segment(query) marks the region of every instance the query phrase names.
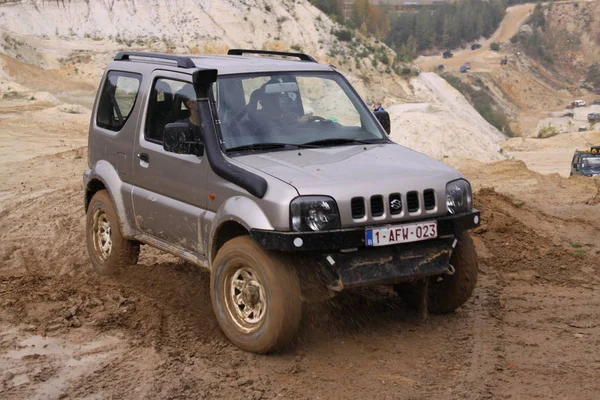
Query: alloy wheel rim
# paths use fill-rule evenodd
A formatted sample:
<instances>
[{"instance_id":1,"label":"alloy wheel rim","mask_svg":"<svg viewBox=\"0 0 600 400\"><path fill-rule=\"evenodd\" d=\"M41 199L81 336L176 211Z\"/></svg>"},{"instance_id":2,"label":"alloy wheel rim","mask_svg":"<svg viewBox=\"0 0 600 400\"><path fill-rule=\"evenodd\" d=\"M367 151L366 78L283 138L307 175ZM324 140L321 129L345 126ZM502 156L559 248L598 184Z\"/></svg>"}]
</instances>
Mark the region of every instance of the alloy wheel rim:
<instances>
[{"instance_id":1,"label":"alloy wheel rim","mask_svg":"<svg viewBox=\"0 0 600 400\"><path fill-rule=\"evenodd\" d=\"M97 210L94 215L93 238L95 249L101 260L106 261L111 254L112 250L112 228L107 215L103 210Z\"/></svg>"},{"instance_id":2,"label":"alloy wheel rim","mask_svg":"<svg viewBox=\"0 0 600 400\"><path fill-rule=\"evenodd\" d=\"M246 332L250 332L256 330L264 318L267 305L266 301L265 290L256 273L251 269L247 267L240 267L234 273L230 275L226 284L226 295L227 309L233 320L239 328Z\"/></svg>"}]
</instances>

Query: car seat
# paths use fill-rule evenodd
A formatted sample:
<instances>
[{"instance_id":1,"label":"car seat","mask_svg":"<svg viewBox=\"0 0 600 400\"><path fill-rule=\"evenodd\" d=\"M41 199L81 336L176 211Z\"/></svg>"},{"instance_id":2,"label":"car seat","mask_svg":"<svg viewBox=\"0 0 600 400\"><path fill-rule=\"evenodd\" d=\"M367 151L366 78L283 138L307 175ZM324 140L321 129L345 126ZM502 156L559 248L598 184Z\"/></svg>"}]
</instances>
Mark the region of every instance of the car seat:
<instances>
[{"instance_id":1,"label":"car seat","mask_svg":"<svg viewBox=\"0 0 600 400\"><path fill-rule=\"evenodd\" d=\"M190 117L190 112L185 106L184 102L189 99L196 99L196 94L194 89L191 84L187 84L175 93L173 105L173 115L174 121L181 121L186 119Z\"/></svg>"},{"instance_id":2,"label":"car seat","mask_svg":"<svg viewBox=\"0 0 600 400\"><path fill-rule=\"evenodd\" d=\"M170 86L166 81L158 80L154 88L150 100L150 108L151 112L148 119L148 125L147 136L151 139L162 142L164 128L167 123L172 122L173 98L172 88Z\"/></svg>"}]
</instances>

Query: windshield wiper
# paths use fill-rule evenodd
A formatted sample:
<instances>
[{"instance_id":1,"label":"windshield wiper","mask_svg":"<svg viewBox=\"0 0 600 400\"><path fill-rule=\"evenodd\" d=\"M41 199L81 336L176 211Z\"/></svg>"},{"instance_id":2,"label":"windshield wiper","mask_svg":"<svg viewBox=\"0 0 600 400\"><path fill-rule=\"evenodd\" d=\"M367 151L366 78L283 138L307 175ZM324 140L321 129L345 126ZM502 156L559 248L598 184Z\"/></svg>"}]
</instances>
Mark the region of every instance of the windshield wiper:
<instances>
[{"instance_id":1,"label":"windshield wiper","mask_svg":"<svg viewBox=\"0 0 600 400\"><path fill-rule=\"evenodd\" d=\"M266 143L256 143L229 148L225 151L230 152L246 151L263 150L267 150L288 148L292 149L303 148L314 148L319 146L307 144L281 143L275 142L270 142Z\"/></svg>"},{"instance_id":2,"label":"windshield wiper","mask_svg":"<svg viewBox=\"0 0 600 400\"><path fill-rule=\"evenodd\" d=\"M330 138L326 139L322 139L305 143L302 145L311 146L323 146L334 145L355 144L373 144L382 143L386 142L382 139L375 139L363 140L359 139L339 138Z\"/></svg>"}]
</instances>

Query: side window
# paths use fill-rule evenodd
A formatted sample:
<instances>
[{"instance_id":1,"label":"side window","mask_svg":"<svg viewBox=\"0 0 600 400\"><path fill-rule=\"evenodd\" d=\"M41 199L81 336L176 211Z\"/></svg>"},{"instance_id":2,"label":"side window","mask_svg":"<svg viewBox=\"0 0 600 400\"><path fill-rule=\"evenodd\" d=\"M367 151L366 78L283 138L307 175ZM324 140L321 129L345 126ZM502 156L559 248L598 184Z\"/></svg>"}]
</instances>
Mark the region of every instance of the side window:
<instances>
[{"instance_id":1,"label":"side window","mask_svg":"<svg viewBox=\"0 0 600 400\"><path fill-rule=\"evenodd\" d=\"M105 82L100 99L97 114L96 122L98 126L114 131L119 131L125 124L135 104L140 86L141 79L141 75L132 73L117 71L110 71Z\"/></svg>"},{"instance_id":2,"label":"side window","mask_svg":"<svg viewBox=\"0 0 600 400\"><path fill-rule=\"evenodd\" d=\"M171 79L160 78L155 80L150 95L148 106L147 119L145 129L145 138L150 141L157 143L162 143L164 130L165 125L172 122L185 121L190 118L190 113L185 104L186 99L196 98L192 84Z\"/></svg>"}]
</instances>

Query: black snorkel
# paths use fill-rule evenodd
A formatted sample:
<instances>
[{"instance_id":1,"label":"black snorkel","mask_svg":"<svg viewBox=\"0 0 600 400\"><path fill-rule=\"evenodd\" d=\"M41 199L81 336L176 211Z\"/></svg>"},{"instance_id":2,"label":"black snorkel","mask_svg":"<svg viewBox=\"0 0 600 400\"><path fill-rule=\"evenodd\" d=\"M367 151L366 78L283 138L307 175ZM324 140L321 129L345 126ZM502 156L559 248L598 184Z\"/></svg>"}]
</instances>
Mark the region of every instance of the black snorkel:
<instances>
[{"instance_id":1,"label":"black snorkel","mask_svg":"<svg viewBox=\"0 0 600 400\"><path fill-rule=\"evenodd\" d=\"M241 187L257 198L263 198L267 190L268 186L267 182L264 178L230 163L226 158L222 152L218 140L209 98L209 94L212 86L217 80L218 70L214 69L199 69L193 72L193 81L197 99L197 110L200 117L201 136L206 150L205 153L208 159L210 166L217 175Z\"/></svg>"}]
</instances>

